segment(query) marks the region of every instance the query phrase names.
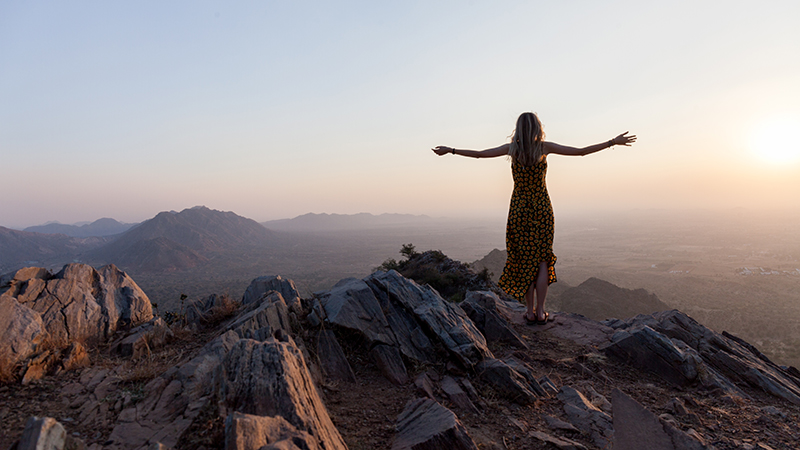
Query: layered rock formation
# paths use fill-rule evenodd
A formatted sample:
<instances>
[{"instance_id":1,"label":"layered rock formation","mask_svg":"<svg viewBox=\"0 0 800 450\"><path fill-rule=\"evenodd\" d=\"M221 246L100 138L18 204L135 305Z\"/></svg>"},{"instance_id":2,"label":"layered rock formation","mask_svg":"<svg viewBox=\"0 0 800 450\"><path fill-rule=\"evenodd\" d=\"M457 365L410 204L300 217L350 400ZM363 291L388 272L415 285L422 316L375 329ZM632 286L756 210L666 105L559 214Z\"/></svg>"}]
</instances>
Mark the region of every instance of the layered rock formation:
<instances>
[{"instance_id":1,"label":"layered rock formation","mask_svg":"<svg viewBox=\"0 0 800 450\"><path fill-rule=\"evenodd\" d=\"M153 318L151 305L147 297L131 278L111 264L98 269L83 264L70 264L54 275L42 268L28 268L19 270L2 283L0 297L0 340L10 343L0 354L0 367L13 367L37 353L62 350L74 342L92 344L106 341L119 329L142 323Z\"/></svg>"},{"instance_id":2,"label":"layered rock formation","mask_svg":"<svg viewBox=\"0 0 800 450\"><path fill-rule=\"evenodd\" d=\"M206 344L147 380L134 399L118 368L92 368L82 372L80 380L64 387L60 394L75 412L76 425L112 430L89 443L91 448L135 449L185 447L192 434L211 423L224 424L218 446L230 449L346 449L347 416L331 417L324 392L356 393L366 364L380 371L404 397L392 397L399 407L391 419L393 437L378 448L409 449L526 448L520 438L561 449L633 448L651 440L655 448L712 449L719 430L705 418L722 410L717 406L707 408L704 417L688 410L702 408L688 393L714 389L729 396L733 405L760 390L793 406L800 384L795 369L779 367L737 337L712 332L678 311L600 323L581 316L553 313L553 321L543 326L519 326L524 309L487 291L468 293L462 305L446 301L434 290L391 272L377 272L363 279L346 279L311 299L300 299L291 281L278 277L258 277L229 314L220 320L215 311L233 307L217 296L190 304L185 330L212 336ZM28 304L51 293L48 282L68 278L73 286L83 286L90 270L75 266L58 278L36 270L18 274L0 297L21 318L30 316ZM645 383L646 407L621 390L612 392L614 382L606 372L620 367L639 376L652 370L665 386L679 385L684 395L662 407L649 400L656 387ZM162 326L157 320L119 335L117 353L133 355L139 338ZM26 327L16 315L2 323L6 329L27 330L32 342L49 331L41 313ZM776 408L764 411L763 423L790 422L795 416ZM57 440L68 426L46 419L38 422ZM487 424L503 428L495 442L481 427ZM125 279L101 268L96 279ZM579 348L568 356L559 355L555 348ZM92 291L92 298L102 298L109 286ZM132 349L123 353L123 342Z\"/></svg>"}]
</instances>

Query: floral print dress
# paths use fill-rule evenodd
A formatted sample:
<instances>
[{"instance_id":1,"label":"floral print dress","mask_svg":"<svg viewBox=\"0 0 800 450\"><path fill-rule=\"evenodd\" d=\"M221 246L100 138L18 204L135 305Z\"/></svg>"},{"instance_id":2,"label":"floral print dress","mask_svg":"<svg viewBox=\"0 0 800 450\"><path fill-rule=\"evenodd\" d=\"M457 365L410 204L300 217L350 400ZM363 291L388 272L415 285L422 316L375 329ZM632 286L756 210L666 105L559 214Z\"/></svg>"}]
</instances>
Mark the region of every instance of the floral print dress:
<instances>
[{"instance_id":1,"label":"floral print dress","mask_svg":"<svg viewBox=\"0 0 800 450\"><path fill-rule=\"evenodd\" d=\"M527 167L517 163L512 163L512 169L514 188L510 204L506 235L507 259L503 272L499 280L499 286L509 295L524 303L524 297L531 284L537 279L539 267L542 261L547 261L548 269L548 285L556 281L555 264L557 259L553 252L554 224L554 214L545 181L547 166L546 157L537 163Z\"/></svg>"}]
</instances>

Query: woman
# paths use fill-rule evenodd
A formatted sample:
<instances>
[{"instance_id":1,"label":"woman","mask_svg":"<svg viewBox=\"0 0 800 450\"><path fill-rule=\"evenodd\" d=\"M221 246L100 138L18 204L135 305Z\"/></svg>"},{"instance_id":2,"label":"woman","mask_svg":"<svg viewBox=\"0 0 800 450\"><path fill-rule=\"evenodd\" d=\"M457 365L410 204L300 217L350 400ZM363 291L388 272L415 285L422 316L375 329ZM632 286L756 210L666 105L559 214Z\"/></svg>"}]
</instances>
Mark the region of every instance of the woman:
<instances>
[{"instance_id":1,"label":"woman","mask_svg":"<svg viewBox=\"0 0 800 450\"><path fill-rule=\"evenodd\" d=\"M545 141L541 123L535 113L525 112L519 116L511 142L497 147L480 151L457 149L440 145L432 149L439 156L449 153L476 158L490 158L508 155L512 161L512 170L514 185L507 224L506 244L508 257L498 285L507 293L527 305L525 319L530 324L546 324L550 316L544 309L548 286L556 281L555 264L557 259L553 252L554 216L545 181L548 153L572 156L583 156L618 145L630 146L637 137L626 132L608 141L582 148L569 147Z\"/></svg>"}]
</instances>

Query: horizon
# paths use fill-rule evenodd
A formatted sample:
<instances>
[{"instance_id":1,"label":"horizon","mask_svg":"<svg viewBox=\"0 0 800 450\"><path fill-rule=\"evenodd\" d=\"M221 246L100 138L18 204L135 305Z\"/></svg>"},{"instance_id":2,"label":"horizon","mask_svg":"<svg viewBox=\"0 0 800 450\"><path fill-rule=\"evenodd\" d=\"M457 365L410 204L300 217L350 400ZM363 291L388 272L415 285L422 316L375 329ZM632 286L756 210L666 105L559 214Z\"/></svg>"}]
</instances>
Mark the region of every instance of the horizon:
<instances>
[{"instance_id":1,"label":"horizon","mask_svg":"<svg viewBox=\"0 0 800 450\"><path fill-rule=\"evenodd\" d=\"M583 158L549 157L548 187L557 215L640 209L731 209L794 211L800 209L800 144L794 136L800 128L800 30L795 26L800 4L790 1L649 4L627 0L601 4L585 1L558 4L455 2L390 5L355 2L346 4L194 3L81 4L9 2L0 3L0 57L11 70L0 71L0 160L6 170L0 179L2 226L18 229L54 221L69 224L105 217L133 224L180 205L202 205L261 221L296 217L310 211L345 214L386 212L429 216L505 218L513 183L507 158L485 160L432 155L434 145L481 149L506 143L519 113L532 110L542 119L548 140L579 147L603 142L627 130L640 138L631 148L619 147Z\"/></svg>"}]
</instances>

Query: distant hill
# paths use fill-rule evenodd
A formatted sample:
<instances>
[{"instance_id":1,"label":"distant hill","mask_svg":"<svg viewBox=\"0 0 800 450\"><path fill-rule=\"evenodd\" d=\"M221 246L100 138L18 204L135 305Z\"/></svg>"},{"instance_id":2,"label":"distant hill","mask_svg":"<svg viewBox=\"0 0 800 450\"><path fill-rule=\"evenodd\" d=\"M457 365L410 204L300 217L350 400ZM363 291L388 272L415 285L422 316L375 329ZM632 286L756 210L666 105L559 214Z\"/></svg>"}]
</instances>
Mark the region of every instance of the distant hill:
<instances>
[{"instance_id":1,"label":"distant hill","mask_svg":"<svg viewBox=\"0 0 800 450\"><path fill-rule=\"evenodd\" d=\"M36 265L41 266L56 266L70 262L85 251L102 245L109 240L101 237L83 238L72 237L61 234L47 234L14 230L0 226L0 274L28 266Z\"/></svg>"},{"instance_id":2,"label":"distant hill","mask_svg":"<svg viewBox=\"0 0 800 450\"><path fill-rule=\"evenodd\" d=\"M656 312L670 310L669 306L658 299L656 295L643 289L632 290L619 287L607 281L592 277L575 287L571 287L559 295L559 300L563 311L578 313L595 320L602 320L610 318L626 319L641 314L650 314Z\"/></svg>"},{"instance_id":3,"label":"distant hill","mask_svg":"<svg viewBox=\"0 0 800 450\"><path fill-rule=\"evenodd\" d=\"M349 215L345 214L318 214L310 213L290 219L284 219L262 222L263 226L271 230L317 232L346 230L363 229L419 224L423 224L431 220L430 216L403 214L386 214L375 215L368 213L362 213Z\"/></svg>"},{"instance_id":4,"label":"distant hill","mask_svg":"<svg viewBox=\"0 0 800 450\"><path fill-rule=\"evenodd\" d=\"M48 234L62 234L73 237L113 236L124 232L137 224L123 223L111 218L103 218L87 224L79 225L72 225L56 223L52 223L25 228L24 231Z\"/></svg>"},{"instance_id":5,"label":"distant hill","mask_svg":"<svg viewBox=\"0 0 800 450\"><path fill-rule=\"evenodd\" d=\"M204 207L195 207L178 212L163 212L131 229L112 242L89 253L87 259L99 263L112 263L124 268L147 272L170 271L192 268L208 260L213 256L239 251L245 248L262 247L274 241L274 234L253 220L239 216L234 213L214 210Z\"/></svg>"}]
</instances>

